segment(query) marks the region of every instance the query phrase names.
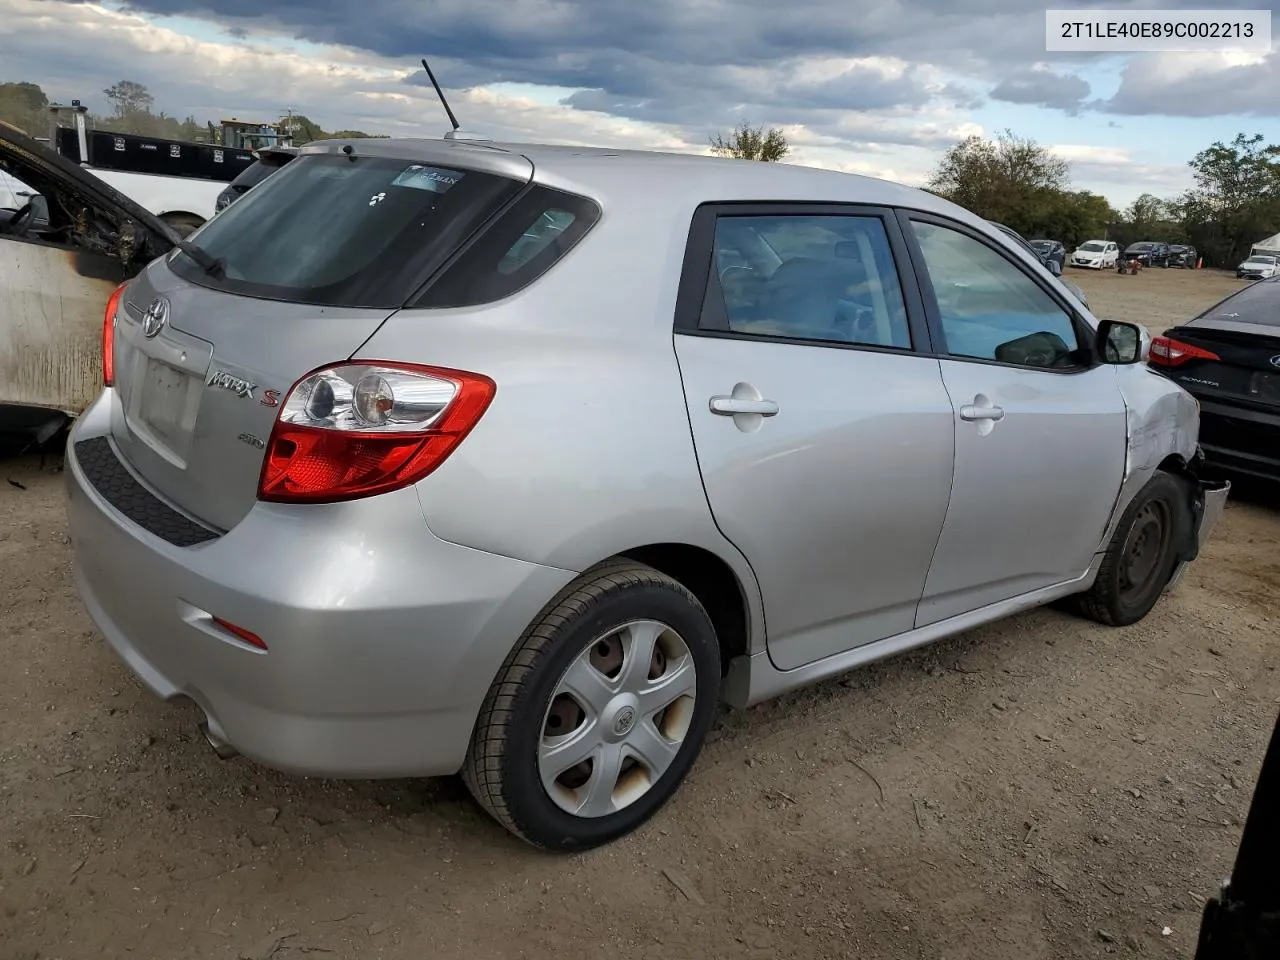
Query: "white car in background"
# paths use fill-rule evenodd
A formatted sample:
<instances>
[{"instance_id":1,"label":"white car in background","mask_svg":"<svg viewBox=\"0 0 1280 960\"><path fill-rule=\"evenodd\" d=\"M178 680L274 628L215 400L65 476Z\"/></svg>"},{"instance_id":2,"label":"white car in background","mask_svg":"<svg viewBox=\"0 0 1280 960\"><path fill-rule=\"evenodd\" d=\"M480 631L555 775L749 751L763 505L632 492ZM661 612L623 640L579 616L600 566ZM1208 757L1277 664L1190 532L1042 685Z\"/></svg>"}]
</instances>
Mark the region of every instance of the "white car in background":
<instances>
[{"instance_id":1,"label":"white car in background","mask_svg":"<svg viewBox=\"0 0 1280 960\"><path fill-rule=\"evenodd\" d=\"M1080 245L1072 254L1069 261L1070 266L1085 267L1099 270L1115 267L1119 258L1119 248L1115 242L1100 240L1090 240Z\"/></svg>"},{"instance_id":2,"label":"white car in background","mask_svg":"<svg viewBox=\"0 0 1280 960\"><path fill-rule=\"evenodd\" d=\"M1280 262L1277 257L1268 255L1253 255L1238 265L1236 272L1237 278L1254 280L1267 279L1275 276Z\"/></svg>"}]
</instances>

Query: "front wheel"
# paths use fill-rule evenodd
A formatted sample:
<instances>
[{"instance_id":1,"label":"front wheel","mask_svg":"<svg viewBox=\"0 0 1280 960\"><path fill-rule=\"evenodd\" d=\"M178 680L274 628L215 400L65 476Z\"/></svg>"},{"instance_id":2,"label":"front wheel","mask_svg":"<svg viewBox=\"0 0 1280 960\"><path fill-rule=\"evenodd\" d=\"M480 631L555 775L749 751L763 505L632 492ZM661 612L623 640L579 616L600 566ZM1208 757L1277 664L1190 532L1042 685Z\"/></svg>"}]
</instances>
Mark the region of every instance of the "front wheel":
<instances>
[{"instance_id":1,"label":"front wheel","mask_svg":"<svg viewBox=\"0 0 1280 960\"><path fill-rule=\"evenodd\" d=\"M1106 625L1125 626L1143 619L1155 605L1172 575L1178 556L1178 546L1192 521L1185 483L1169 473L1157 473L1137 495L1127 508L1113 534L1091 590L1072 598L1077 612Z\"/></svg>"},{"instance_id":2,"label":"front wheel","mask_svg":"<svg viewBox=\"0 0 1280 960\"><path fill-rule=\"evenodd\" d=\"M563 590L530 628L497 675L482 705L463 769L463 779L478 802L507 829L535 846L564 851L588 849L613 840L639 827L675 793L700 752L715 713L721 677L717 637L706 610L680 583L644 565L614 561L587 572Z\"/></svg>"}]
</instances>

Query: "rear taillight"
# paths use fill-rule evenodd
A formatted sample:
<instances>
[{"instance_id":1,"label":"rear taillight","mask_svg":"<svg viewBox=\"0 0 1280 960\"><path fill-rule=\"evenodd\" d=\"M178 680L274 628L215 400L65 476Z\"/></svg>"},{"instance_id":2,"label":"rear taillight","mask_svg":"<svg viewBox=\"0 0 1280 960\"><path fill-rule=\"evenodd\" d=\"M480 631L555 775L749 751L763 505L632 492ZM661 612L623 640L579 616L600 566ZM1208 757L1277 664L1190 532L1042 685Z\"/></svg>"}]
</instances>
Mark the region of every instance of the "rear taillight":
<instances>
[{"instance_id":1,"label":"rear taillight","mask_svg":"<svg viewBox=\"0 0 1280 960\"><path fill-rule=\"evenodd\" d=\"M422 479L442 464L485 413L497 389L493 381L482 375L450 369L376 361L352 361L313 372L290 388L269 438L257 495L264 501L317 503L356 499L404 487Z\"/></svg>"},{"instance_id":2,"label":"rear taillight","mask_svg":"<svg viewBox=\"0 0 1280 960\"><path fill-rule=\"evenodd\" d=\"M113 347L115 321L121 298L127 284L121 284L114 289L107 302L102 331L102 358L103 380L104 386L113 386L114 378Z\"/></svg>"},{"instance_id":3,"label":"rear taillight","mask_svg":"<svg viewBox=\"0 0 1280 960\"><path fill-rule=\"evenodd\" d=\"M1215 353L1172 338L1161 336L1152 339L1149 358L1151 363L1160 366L1178 366L1193 359L1220 360L1219 356Z\"/></svg>"}]
</instances>

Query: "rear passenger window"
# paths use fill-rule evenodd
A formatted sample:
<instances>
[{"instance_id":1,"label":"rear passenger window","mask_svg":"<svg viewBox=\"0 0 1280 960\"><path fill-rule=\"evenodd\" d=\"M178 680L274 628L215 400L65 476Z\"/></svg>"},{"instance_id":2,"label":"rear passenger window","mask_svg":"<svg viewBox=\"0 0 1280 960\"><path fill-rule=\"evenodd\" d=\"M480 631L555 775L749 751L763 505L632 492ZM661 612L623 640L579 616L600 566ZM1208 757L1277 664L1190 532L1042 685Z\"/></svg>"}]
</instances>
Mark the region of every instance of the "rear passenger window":
<instances>
[{"instance_id":1,"label":"rear passenger window","mask_svg":"<svg viewBox=\"0 0 1280 960\"><path fill-rule=\"evenodd\" d=\"M904 300L884 224L878 217L830 215L773 215L769 216L720 216L716 224L714 257L729 330L740 333L823 342L910 349L911 340Z\"/></svg>"},{"instance_id":2,"label":"rear passenger window","mask_svg":"<svg viewBox=\"0 0 1280 960\"><path fill-rule=\"evenodd\" d=\"M440 275L411 306L420 308L472 306L493 302L512 295L535 281L566 255L600 217L600 208L590 199L540 185L533 185Z\"/></svg>"},{"instance_id":3,"label":"rear passenger window","mask_svg":"<svg viewBox=\"0 0 1280 960\"><path fill-rule=\"evenodd\" d=\"M576 218L573 212L557 208L550 208L542 212L535 221L507 251L497 265L498 272L507 275L519 270L550 245L570 227Z\"/></svg>"}]
</instances>

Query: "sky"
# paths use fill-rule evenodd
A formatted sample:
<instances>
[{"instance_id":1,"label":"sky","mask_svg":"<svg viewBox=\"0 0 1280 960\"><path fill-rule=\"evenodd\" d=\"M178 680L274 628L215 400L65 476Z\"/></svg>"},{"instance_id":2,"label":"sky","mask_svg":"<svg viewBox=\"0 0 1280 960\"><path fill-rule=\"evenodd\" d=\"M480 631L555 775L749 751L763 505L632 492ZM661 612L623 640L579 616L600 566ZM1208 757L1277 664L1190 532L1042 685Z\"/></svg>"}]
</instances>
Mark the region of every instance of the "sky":
<instances>
[{"instance_id":1,"label":"sky","mask_svg":"<svg viewBox=\"0 0 1280 960\"><path fill-rule=\"evenodd\" d=\"M1046 52L1044 6L1013 0L537 0L0 0L0 81L36 81L54 101L78 100L106 113L103 89L122 78L144 83L155 97L155 108L180 118L273 120L291 109L328 128L409 136L439 136L449 124L417 60L426 55L465 131L502 139L706 153L710 137L741 123L782 127L794 149L788 161L923 185L946 149L969 134L990 136L1007 127L1070 160L1073 187L1102 193L1121 209L1143 192L1172 197L1192 185L1187 161L1199 150L1243 132L1280 140L1280 58L1275 54L1209 53L1074 54ZM1204 9L1198 2L1076 3L1071 9ZM1230 0L1233 9L1275 9L1280 0Z\"/></svg>"}]
</instances>

